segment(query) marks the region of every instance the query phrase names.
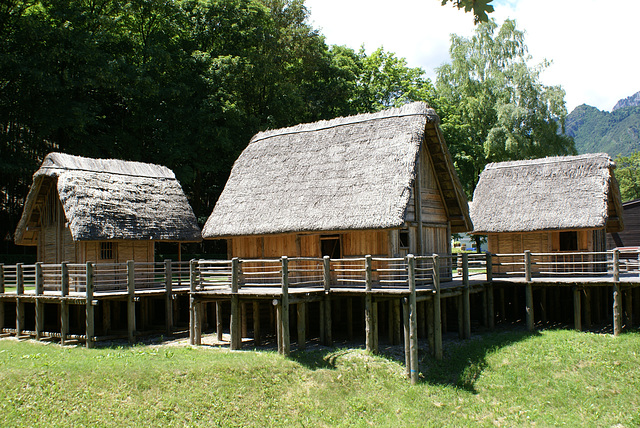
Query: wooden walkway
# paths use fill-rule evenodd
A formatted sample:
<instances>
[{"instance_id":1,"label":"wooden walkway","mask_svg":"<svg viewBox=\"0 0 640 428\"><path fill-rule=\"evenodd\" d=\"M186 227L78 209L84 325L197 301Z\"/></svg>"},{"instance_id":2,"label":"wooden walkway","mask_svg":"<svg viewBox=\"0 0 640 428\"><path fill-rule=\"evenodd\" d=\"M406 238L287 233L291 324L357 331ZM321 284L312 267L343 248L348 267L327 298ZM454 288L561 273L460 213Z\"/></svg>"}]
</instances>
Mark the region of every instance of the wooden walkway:
<instances>
[{"instance_id":1,"label":"wooden walkway","mask_svg":"<svg viewBox=\"0 0 640 428\"><path fill-rule=\"evenodd\" d=\"M88 264L32 265L0 266L0 329L5 334L38 338L57 337L64 344L71 340L84 341L89 348L100 340L124 337L134 342L138 335L151 332L153 316L164 325L159 329L166 335L172 335L181 316L189 328L190 344L199 345L210 307L215 307L215 329L220 340L228 326L231 349L240 349L250 330L255 344L260 344L265 312L272 316L279 352L288 356L291 346L291 332L296 333L297 348L302 350L311 334L325 345L332 345L334 333L353 336L354 325L362 325L366 350L378 353L380 330L386 330L391 344L404 342L408 376L416 380L418 339L427 339L430 352L437 358L442 358L442 335L450 318L457 318L459 336L463 339L471 337L472 313L490 330L497 320L505 319L506 305L519 312L519 292L524 294L524 310L527 327L533 330L536 319L544 322L554 301L546 290L570 289L573 296L573 318L576 329L591 323L590 309L610 304L615 335L633 324L634 299L640 304L640 271L638 263L615 252L594 254L594 264L588 267L584 259L559 265L557 255L528 254L437 256L409 256L402 258L380 258L369 256L351 259L307 258L288 258L257 260L194 260L190 262L134 263L115 265ZM553 266L546 257L555 257ZM76 309L70 319L70 308Z\"/></svg>"}]
</instances>

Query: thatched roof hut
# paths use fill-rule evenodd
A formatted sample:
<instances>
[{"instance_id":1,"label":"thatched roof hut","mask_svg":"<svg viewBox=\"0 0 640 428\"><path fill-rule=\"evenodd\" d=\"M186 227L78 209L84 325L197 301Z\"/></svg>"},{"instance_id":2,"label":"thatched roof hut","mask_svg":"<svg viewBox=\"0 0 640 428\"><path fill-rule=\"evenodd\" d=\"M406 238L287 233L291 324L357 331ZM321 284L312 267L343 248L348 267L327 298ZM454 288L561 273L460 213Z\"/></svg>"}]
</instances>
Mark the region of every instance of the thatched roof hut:
<instances>
[{"instance_id":1,"label":"thatched roof hut","mask_svg":"<svg viewBox=\"0 0 640 428\"><path fill-rule=\"evenodd\" d=\"M93 159L59 153L50 153L44 160L40 168L33 176L33 183L27 196L23 213L15 234L15 242L20 245L39 245L39 241L45 240L51 245L67 236L66 243L82 241L201 241L201 235L193 212L181 187L172 171L162 166L144 163L107 159ZM47 240L44 236L48 229L51 233ZM69 257L76 260L84 257Z\"/></svg>"},{"instance_id":2,"label":"thatched roof hut","mask_svg":"<svg viewBox=\"0 0 640 428\"><path fill-rule=\"evenodd\" d=\"M607 154L586 154L578 156L552 157L541 159L495 163L489 164L482 173L474 193L471 215L475 233L530 232L537 231L560 230L595 229L605 228L608 233L622 230L622 207L618 185L613 173L615 164Z\"/></svg>"},{"instance_id":3,"label":"thatched roof hut","mask_svg":"<svg viewBox=\"0 0 640 428\"><path fill-rule=\"evenodd\" d=\"M438 194L433 197L434 209L442 210L444 224L449 223L453 232L469 230L471 226L466 199L438 125L439 119L434 110L423 103L413 103L400 108L389 109L375 114L364 114L258 133L234 164L229 180L203 230L203 238L219 238L296 233L327 233L358 230L383 230L405 227L414 207L415 184L421 168L427 168ZM431 200L425 200L423 205L429 205ZM421 161L421 152L426 158Z\"/></svg>"}]
</instances>

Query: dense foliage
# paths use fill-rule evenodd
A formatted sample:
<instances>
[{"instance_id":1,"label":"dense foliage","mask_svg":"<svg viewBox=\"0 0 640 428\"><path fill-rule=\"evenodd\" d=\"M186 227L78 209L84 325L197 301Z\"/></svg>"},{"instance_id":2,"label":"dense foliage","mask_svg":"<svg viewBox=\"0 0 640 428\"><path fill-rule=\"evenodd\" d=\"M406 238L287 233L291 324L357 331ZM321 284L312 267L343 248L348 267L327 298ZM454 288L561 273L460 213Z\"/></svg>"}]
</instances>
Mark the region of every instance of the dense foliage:
<instances>
[{"instance_id":1,"label":"dense foliage","mask_svg":"<svg viewBox=\"0 0 640 428\"><path fill-rule=\"evenodd\" d=\"M577 107L567 116L566 125L566 133L574 138L576 147L579 153L607 152L612 157L620 155L628 156L640 149L640 106L631 106L618 109L611 112L602 111L594 107L583 104Z\"/></svg>"},{"instance_id":2,"label":"dense foliage","mask_svg":"<svg viewBox=\"0 0 640 428\"><path fill-rule=\"evenodd\" d=\"M617 166L615 170L615 176L618 181L621 195L622 201L630 201L640 198L640 150L628 156L618 156L615 160Z\"/></svg>"},{"instance_id":3,"label":"dense foliage","mask_svg":"<svg viewBox=\"0 0 640 428\"><path fill-rule=\"evenodd\" d=\"M441 116L443 129L465 187L470 194L485 162L573 152L572 142L556 132L564 116L564 92L559 88L542 86L538 79L539 69L527 67L523 35L510 20L498 32L495 22L481 24L472 40L452 36L452 63L441 67L436 87L425 77L422 69L408 67L405 59L380 49L369 54L342 46L327 46L322 35L308 24L308 13L303 0L13 0L0 3L0 234L7 243L16 227L33 173L48 152L57 151L92 157L114 158L163 164L175 171L201 223L208 217L225 183L234 161L257 131L386 108L421 99L432 104Z\"/></svg>"}]
</instances>

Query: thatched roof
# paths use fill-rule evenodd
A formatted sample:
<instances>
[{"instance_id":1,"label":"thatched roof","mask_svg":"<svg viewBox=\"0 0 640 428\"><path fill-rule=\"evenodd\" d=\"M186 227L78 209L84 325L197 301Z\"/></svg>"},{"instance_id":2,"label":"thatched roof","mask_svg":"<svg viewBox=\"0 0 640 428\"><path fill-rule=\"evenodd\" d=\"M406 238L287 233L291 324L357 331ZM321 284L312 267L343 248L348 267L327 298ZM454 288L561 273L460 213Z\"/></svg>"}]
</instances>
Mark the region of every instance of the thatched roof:
<instances>
[{"instance_id":1,"label":"thatched roof","mask_svg":"<svg viewBox=\"0 0 640 428\"><path fill-rule=\"evenodd\" d=\"M422 146L429 150L454 232L469 230L470 222L466 200L438 125L439 119L435 112L424 103L413 103L400 108L396 108L373 114L364 114L258 133L234 164L229 180L203 230L203 237L208 238L299 232L357 230L396 228L403 225L411 194L419 151Z\"/></svg>"},{"instance_id":2,"label":"thatched roof","mask_svg":"<svg viewBox=\"0 0 640 428\"><path fill-rule=\"evenodd\" d=\"M195 216L179 183L170 169L159 165L108 159L93 159L59 153L50 153L44 160L40 168L33 176L33 182L26 200L23 214L16 231L15 242L21 245L36 245L41 208L51 187L56 187L73 239L77 241L90 240L144 240L167 241L200 241L201 237Z\"/></svg>"},{"instance_id":3,"label":"thatched roof","mask_svg":"<svg viewBox=\"0 0 640 428\"><path fill-rule=\"evenodd\" d=\"M587 154L578 156L554 157L531 160L496 163L489 164L481 174L474 195L470 210L475 233L520 232L551 230L570 230L590 228L605 228L609 233L623 229L622 209L618 185L613 173L615 164L607 154Z\"/></svg>"}]
</instances>

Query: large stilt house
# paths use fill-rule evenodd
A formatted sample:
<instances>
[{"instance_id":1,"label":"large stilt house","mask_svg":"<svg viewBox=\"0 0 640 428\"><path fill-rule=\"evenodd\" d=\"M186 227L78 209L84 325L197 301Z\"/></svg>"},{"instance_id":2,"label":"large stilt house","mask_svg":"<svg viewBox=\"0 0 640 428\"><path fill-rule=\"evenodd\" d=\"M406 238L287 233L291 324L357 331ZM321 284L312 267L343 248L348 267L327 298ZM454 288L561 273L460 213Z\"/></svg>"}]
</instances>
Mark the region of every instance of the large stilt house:
<instances>
[{"instance_id":1,"label":"large stilt house","mask_svg":"<svg viewBox=\"0 0 640 428\"><path fill-rule=\"evenodd\" d=\"M182 242L196 242L201 240L201 235L193 212L181 187L172 171L165 167L146 163L106 159L92 159L59 153L48 154L36 174L27 197L23 213L15 234L15 242L19 245L37 246L37 260L46 263L82 263L91 261L102 263L120 263L129 260L140 262L154 262L154 243L159 241Z\"/></svg>"},{"instance_id":2,"label":"large stilt house","mask_svg":"<svg viewBox=\"0 0 640 428\"><path fill-rule=\"evenodd\" d=\"M227 239L229 255L243 258L293 256L344 258L369 254L380 256L401 256L411 253L417 254L450 253L450 233L469 231L471 226L466 197L462 189L439 126L439 119L434 110L422 102L373 114L365 114L257 133L234 164L229 180L203 230L203 237L213 239Z\"/></svg>"},{"instance_id":3,"label":"large stilt house","mask_svg":"<svg viewBox=\"0 0 640 428\"><path fill-rule=\"evenodd\" d=\"M617 232L623 229L622 210L619 188L613 172L615 164L607 154L588 154L578 156L552 157L541 159L496 163L489 164L482 173L475 191L470 210L475 233L488 235L488 250L493 253L521 253L528 250L534 253L556 253L601 252L606 250L606 233Z\"/></svg>"}]
</instances>

